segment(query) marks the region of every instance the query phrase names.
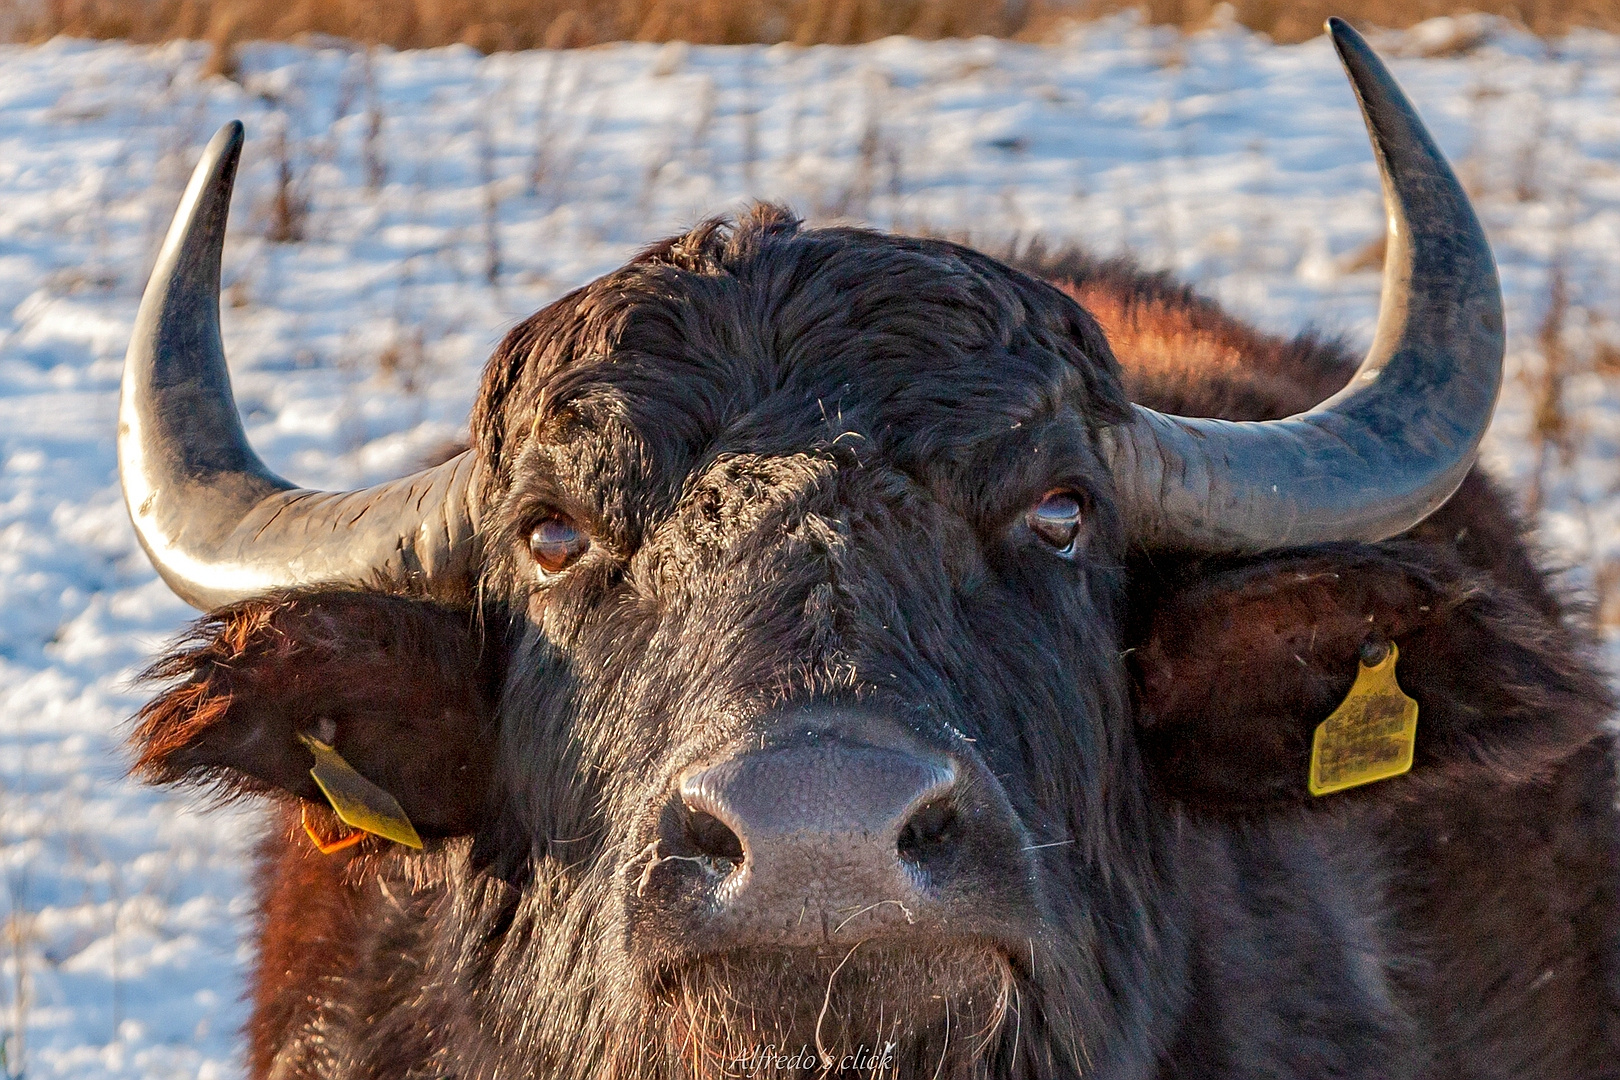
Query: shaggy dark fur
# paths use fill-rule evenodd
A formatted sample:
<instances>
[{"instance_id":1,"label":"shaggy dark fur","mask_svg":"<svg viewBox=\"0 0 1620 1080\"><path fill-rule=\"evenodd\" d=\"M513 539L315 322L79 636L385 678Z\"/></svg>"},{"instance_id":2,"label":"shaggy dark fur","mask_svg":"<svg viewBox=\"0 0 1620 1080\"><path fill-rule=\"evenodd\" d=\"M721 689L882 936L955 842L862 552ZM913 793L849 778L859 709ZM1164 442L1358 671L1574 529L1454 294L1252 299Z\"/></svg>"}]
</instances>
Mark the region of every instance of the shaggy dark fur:
<instances>
[{"instance_id":1,"label":"shaggy dark fur","mask_svg":"<svg viewBox=\"0 0 1620 1080\"><path fill-rule=\"evenodd\" d=\"M146 776L284 793L282 817L263 845L252 1061L256 1077L702 1077L826 1073L767 1050L828 1052L832 1075L1051 1077L1601 1077L1616 1073L1615 833L1606 690L1493 487L1476 473L1447 507L1399 542L1329 545L1246 560L1173 560L1127 548L1093 438L1134 400L1178 412L1257 420L1303 409L1338 388L1354 363L1337 344L1261 336L1167 279L1077 257L1025 257L1026 275L961 246L847 230L808 230L770 207L672 239L524 322L491 359L471 428L488 476L482 609L455 613L378 591L273 596L213 615L152 673L173 684L145 710L135 739ZM683 768L761 741L783 707L831 702L897 718L923 743L982 763L1004 786L1034 862L1035 922L971 935L863 929L796 952L696 949L662 903L683 868L657 856L658 815ZM1310 732L1343 695L1367 639L1396 641L1402 682L1422 708L1412 774L1318 801L1302 794ZM309 759L291 735L326 720L347 758L398 796L432 839L420 854L375 841L331 857L316 855L298 824ZM541 580L524 547L532 523L559 510L588 527L592 549L562 576ZM1072 561L1038 542L1023 512L1055 487L1079 493L1087 519ZM889 1046L876 1073L853 1055Z\"/></svg>"}]
</instances>

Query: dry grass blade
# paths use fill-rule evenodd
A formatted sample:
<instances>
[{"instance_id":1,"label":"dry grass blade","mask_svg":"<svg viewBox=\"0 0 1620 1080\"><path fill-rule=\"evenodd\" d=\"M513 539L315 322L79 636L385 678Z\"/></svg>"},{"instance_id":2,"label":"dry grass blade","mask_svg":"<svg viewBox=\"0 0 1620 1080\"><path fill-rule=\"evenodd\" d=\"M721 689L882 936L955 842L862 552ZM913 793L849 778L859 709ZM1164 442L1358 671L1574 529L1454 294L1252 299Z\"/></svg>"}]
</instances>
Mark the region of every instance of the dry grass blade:
<instances>
[{"instance_id":1,"label":"dry grass blade","mask_svg":"<svg viewBox=\"0 0 1620 1080\"><path fill-rule=\"evenodd\" d=\"M282 123L277 127L272 149L277 168L275 189L271 201L266 238L276 243L295 243L303 240L306 233L309 203L296 174L288 128L291 121L284 117Z\"/></svg>"},{"instance_id":2,"label":"dry grass blade","mask_svg":"<svg viewBox=\"0 0 1620 1080\"><path fill-rule=\"evenodd\" d=\"M1565 262L1556 257L1549 273L1547 306L1537 337L1542 363L1539 369L1530 375L1530 389L1534 404L1529 438L1536 456L1536 464L1526 502L1531 516L1539 513L1545 503L1548 471L1554 451L1566 469L1573 455L1572 430L1565 402L1565 386L1570 374L1570 359L1565 344L1565 324L1570 310Z\"/></svg>"}]
</instances>

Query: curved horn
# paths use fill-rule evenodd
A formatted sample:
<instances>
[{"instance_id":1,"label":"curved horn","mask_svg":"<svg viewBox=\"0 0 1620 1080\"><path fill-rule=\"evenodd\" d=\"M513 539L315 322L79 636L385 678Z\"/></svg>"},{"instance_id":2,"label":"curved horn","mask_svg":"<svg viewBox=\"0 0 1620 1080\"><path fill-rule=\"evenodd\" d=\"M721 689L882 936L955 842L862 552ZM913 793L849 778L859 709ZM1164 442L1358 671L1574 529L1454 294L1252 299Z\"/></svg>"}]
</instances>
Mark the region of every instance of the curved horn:
<instances>
[{"instance_id":1,"label":"curved horn","mask_svg":"<svg viewBox=\"0 0 1620 1080\"><path fill-rule=\"evenodd\" d=\"M1470 469L1500 393L1504 348L1503 309L1496 268L1485 237L1463 189L1395 80L1359 34L1339 19L1329 19L1327 26L1358 98L1380 169L1388 217L1387 246L1379 319L1372 347L1348 386L1313 410L1277 422L1237 423L1170 416L1137 406L1133 421L1104 433L1104 445L1132 539L1149 547L1238 554L1332 540L1380 540L1413 527L1450 497Z\"/></svg>"},{"instance_id":2,"label":"curved horn","mask_svg":"<svg viewBox=\"0 0 1620 1080\"><path fill-rule=\"evenodd\" d=\"M394 583L449 598L466 594L478 521L472 501L473 460L470 453L403 479L357 491L330 493L297 488L268 470L249 445L233 399L219 326L220 270L226 219L243 140L242 124L232 121L214 136L193 173L142 299L125 362L117 444L124 497L141 544L164 580L188 604L207 610L276 588L319 583Z\"/></svg>"}]
</instances>

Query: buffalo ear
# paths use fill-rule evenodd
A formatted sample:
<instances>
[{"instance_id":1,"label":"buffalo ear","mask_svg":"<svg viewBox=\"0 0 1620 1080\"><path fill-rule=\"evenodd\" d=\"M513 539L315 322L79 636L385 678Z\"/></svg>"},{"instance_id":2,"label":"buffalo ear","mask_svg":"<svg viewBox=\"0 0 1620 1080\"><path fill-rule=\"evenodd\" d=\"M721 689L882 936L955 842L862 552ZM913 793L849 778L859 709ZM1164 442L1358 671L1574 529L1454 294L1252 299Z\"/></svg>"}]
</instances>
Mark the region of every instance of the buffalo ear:
<instances>
[{"instance_id":1,"label":"buffalo ear","mask_svg":"<svg viewBox=\"0 0 1620 1080\"><path fill-rule=\"evenodd\" d=\"M499 680L492 654L469 614L415 599L355 591L324 590L284 593L236 604L198 620L186 637L143 676L169 685L140 711L132 738L136 773L151 782L211 784L228 795L287 792L324 809L325 799L309 773L314 758L298 736L306 733L331 744L357 772L392 795L423 836L448 836L473 832L485 815L493 775L494 745L493 704Z\"/></svg>"},{"instance_id":2,"label":"buffalo ear","mask_svg":"<svg viewBox=\"0 0 1620 1080\"><path fill-rule=\"evenodd\" d=\"M1233 808L1280 801L1307 802L1307 775L1314 729L1344 700L1358 670L1358 653L1365 642L1393 641L1399 649L1396 679L1419 706L1413 769L1408 775L1317 800L1322 806L1363 792L1384 795L1457 781L1512 783L1545 776L1569 754L1594 739L1612 707L1610 692L1590 661L1586 644L1568 629L1433 546L1391 542L1374 545L1332 545L1235 563L1191 565L1155 592L1131 653L1139 743L1151 774L1165 791L1186 801Z\"/></svg>"}]
</instances>

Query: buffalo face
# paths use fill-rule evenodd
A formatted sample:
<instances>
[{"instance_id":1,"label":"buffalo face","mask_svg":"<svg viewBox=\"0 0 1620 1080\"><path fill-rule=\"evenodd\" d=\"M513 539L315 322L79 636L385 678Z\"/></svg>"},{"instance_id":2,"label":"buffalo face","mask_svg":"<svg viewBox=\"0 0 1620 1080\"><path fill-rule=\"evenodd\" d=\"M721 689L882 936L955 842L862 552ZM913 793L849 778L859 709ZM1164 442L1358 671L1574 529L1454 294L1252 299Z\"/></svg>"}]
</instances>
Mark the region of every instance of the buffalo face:
<instances>
[{"instance_id":1,"label":"buffalo face","mask_svg":"<svg viewBox=\"0 0 1620 1080\"><path fill-rule=\"evenodd\" d=\"M672 1056L735 1061L757 1046L812 1047L837 1059L885 1045L908 1060L1011 1060L1018 1030L1057 1029L1079 1047L1109 1008L1097 943L1154 915L1107 888L1102 864L1129 881L1137 855L1113 841L1143 825L1127 736L1118 630L1123 537L1097 440L1098 425L1125 414L1112 359L1092 322L1056 291L957 246L848 231L803 232L781 212L764 208L734 229L708 227L561 301L513 334L490 369L476 430L491 531L484 596L500 596L514 621L501 714L501 777L522 831L596 906L589 917L644 1010L639 1026Z\"/></svg>"}]
</instances>

